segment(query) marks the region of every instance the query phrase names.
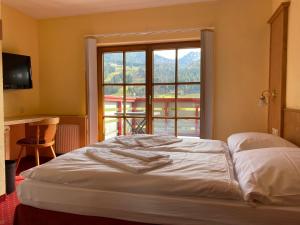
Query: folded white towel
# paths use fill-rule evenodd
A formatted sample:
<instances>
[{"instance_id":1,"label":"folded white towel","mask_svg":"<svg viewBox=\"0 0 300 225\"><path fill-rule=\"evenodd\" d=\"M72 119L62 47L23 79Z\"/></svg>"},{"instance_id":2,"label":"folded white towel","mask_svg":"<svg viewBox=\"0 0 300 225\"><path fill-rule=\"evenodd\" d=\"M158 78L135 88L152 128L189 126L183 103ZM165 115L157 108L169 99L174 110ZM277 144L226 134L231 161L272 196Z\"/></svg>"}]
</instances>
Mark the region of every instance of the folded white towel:
<instances>
[{"instance_id":1,"label":"folded white towel","mask_svg":"<svg viewBox=\"0 0 300 225\"><path fill-rule=\"evenodd\" d=\"M136 174L149 172L149 171L160 168L169 164L173 161L172 160L168 158L162 158L155 161L147 162L134 158L128 157L113 153L108 149L103 149L99 148L97 149L87 149L86 154L93 159L106 164L110 166L124 170L132 173L136 173Z\"/></svg>"},{"instance_id":2,"label":"folded white towel","mask_svg":"<svg viewBox=\"0 0 300 225\"><path fill-rule=\"evenodd\" d=\"M181 138L178 138L174 136L160 135L155 135L151 136L152 135L148 136L144 136L136 137L136 142L142 146L145 147L152 147L156 146L167 145L179 142L183 141L182 140Z\"/></svg>"},{"instance_id":3,"label":"folded white towel","mask_svg":"<svg viewBox=\"0 0 300 225\"><path fill-rule=\"evenodd\" d=\"M153 147L157 146L173 144L174 143L180 142L183 140L180 138L178 138L174 136L162 135L132 135L130 136L121 136L115 137L115 141L120 144L124 145L128 147Z\"/></svg>"},{"instance_id":4,"label":"folded white towel","mask_svg":"<svg viewBox=\"0 0 300 225\"><path fill-rule=\"evenodd\" d=\"M163 158L169 158L169 156L168 155L160 154L154 152L139 150L120 149L111 149L111 152L124 156L133 158L141 160L147 162L149 162L162 159Z\"/></svg>"},{"instance_id":5,"label":"folded white towel","mask_svg":"<svg viewBox=\"0 0 300 225\"><path fill-rule=\"evenodd\" d=\"M141 145L140 144L136 142L135 135L131 135L133 136L118 136L114 138L116 143L121 144L127 147L141 147Z\"/></svg>"}]
</instances>

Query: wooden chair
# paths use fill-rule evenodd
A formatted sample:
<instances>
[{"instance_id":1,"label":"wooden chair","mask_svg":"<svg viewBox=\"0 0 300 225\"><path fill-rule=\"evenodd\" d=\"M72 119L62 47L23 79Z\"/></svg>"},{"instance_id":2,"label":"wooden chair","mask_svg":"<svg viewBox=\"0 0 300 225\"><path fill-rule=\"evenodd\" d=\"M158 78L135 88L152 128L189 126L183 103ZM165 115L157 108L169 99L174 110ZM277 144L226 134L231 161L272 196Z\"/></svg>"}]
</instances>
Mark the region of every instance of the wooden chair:
<instances>
[{"instance_id":1,"label":"wooden chair","mask_svg":"<svg viewBox=\"0 0 300 225\"><path fill-rule=\"evenodd\" d=\"M53 146L55 142L56 141L54 141L57 128L57 124L59 123L59 118L50 118L37 122L29 123L29 132L30 136L19 140L18 139L17 144L21 146L20 152L18 156L16 168L17 169L20 162L23 150L27 147L29 147L34 148L35 152L36 165L40 165L39 158L39 149L50 147L53 156L55 159L56 155Z\"/></svg>"}]
</instances>

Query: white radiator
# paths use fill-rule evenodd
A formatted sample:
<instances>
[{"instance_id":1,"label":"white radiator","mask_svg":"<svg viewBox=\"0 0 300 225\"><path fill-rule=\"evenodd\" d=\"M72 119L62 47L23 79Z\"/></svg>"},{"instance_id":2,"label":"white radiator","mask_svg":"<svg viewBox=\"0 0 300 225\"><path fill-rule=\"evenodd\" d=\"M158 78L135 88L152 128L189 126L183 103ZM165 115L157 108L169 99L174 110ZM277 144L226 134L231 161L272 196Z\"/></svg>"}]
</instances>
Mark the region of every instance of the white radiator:
<instances>
[{"instance_id":1,"label":"white radiator","mask_svg":"<svg viewBox=\"0 0 300 225\"><path fill-rule=\"evenodd\" d=\"M55 145L55 152L59 154L66 153L78 148L80 148L80 126L76 124L59 124L56 132Z\"/></svg>"}]
</instances>

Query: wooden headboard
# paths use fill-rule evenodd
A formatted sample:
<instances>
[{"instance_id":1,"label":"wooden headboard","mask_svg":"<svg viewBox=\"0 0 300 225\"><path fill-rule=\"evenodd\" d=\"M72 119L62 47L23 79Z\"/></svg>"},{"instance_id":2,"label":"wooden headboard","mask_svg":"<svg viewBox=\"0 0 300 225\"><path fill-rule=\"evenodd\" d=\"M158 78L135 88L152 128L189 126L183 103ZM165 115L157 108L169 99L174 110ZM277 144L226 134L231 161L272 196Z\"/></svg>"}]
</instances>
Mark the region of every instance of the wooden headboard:
<instances>
[{"instance_id":1,"label":"wooden headboard","mask_svg":"<svg viewBox=\"0 0 300 225\"><path fill-rule=\"evenodd\" d=\"M300 110L290 109L286 108L287 109L284 109L283 129L283 137L298 146L300 146Z\"/></svg>"}]
</instances>

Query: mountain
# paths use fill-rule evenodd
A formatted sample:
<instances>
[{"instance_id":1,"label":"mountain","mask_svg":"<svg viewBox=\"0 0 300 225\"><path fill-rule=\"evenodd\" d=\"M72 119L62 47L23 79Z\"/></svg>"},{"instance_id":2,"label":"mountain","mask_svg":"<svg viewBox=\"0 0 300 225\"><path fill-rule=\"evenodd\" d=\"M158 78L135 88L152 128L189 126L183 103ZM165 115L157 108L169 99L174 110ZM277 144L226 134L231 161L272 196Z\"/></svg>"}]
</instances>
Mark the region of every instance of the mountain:
<instances>
[{"instance_id":1,"label":"mountain","mask_svg":"<svg viewBox=\"0 0 300 225\"><path fill-rule=\"evenodd\" d=\"M155 64L174 64L174 60L172 59L167 58L159 55L155 55L154 60Z\"/></svg>"},{"instance_id":2,"label":"mountain","mask_svg":"<svg viewBox=\"0 0 300 225\"><path fill-rule=\"evenodd\" d=\"M201 57L200 53L194 52L190 52L179 59L178 66L178 81L183 82L195 82L200 81L200 65ZM126 55L126 79L128 83L134 82L141 83L145 81L145 52L128 52ZM122 83L123 79L123 57L122 53L106 53L104 56L104 78L106 83ZM156 54L154 58L153 77L153 81L156 83L167 83L175 82L175 60L164 57ZM200 86L195 85L181 85L180 90L180 95L183 96L187 95L188 96L198 95ZM156 96L164 96L174 92L174 87L171 85L162 85L156 87ZM128 89L128 93L133 93L137 96L144 96L144 90L129 86ZM106 95L119 95L121 90L119 87L111 87L106 90Z\"/></svg>"},{"instance_id":3,"label":"mountain","mask_svg":"<svg viewBox=\"0 0 300 225\"><path fill-rule=\"evenodd\" d=\"M131 52L126 54L126 64L130 66L134 66L145 65L145 53L143 52ZM201 57L199 52L191 52L179 59L179 64L183 66L186 66L194 62L199 62ZM105 63L111 63L119 65L122 65L123 59L122 53L106 53L104 57L104 58ZM159 55L155 55L155 63L160 64L174 64L174 60Z\"/></svg>"},{"instance_id":4,"label":"mountain","mask_svg":"<svg viewBox=\"0 0 300 225\"><path fill-rule=\"evenodd\" d=\"M200 59L201 57L199 52L191 52L187 54L186 55L179 59L179 64L183 66L185 66L195 63L195 62L198 63L200 62Z\"/></svg>"},{"instance_id":5,"label":"mountain","mask_svg":"<svg viewBox=\"0 0 300 225\"><path fill-rule=\"evenodd\" d=\"M182 66L187 66L195 62L200 62L200 57L201 57L199 52L191 52L187 54L186 55L179 59L179 64ZM155 63L160 64L173 64L174 66L174 60L172 59L167 58L159 55L155 55Z\"/></svg>"},{"instance_id":6,"label":"mountain","mask_svg":"<svg viewBox=\"0 0 300 225\"><path fill-rule=\"evenodd\" d=\"M200 80L199 74L200 72L200 66L201 56L199 52L190 52L179 59L178 66L179 81L191 82ZM127 71L126 76L127 82L135 80L137 82L145 80L145 64L146 66L145 52L127 52L125 56L126 60ZM122 53L104 53L104 67L105 81L108 82L118 83L122 82L123 78L123 66L123 57ZM164 82L175 82L175 60L159 55L155 55L154 60L154 65L153 70L154 74L153 78L155 82L159 83Z\"/></svg>"}]
</instances>

